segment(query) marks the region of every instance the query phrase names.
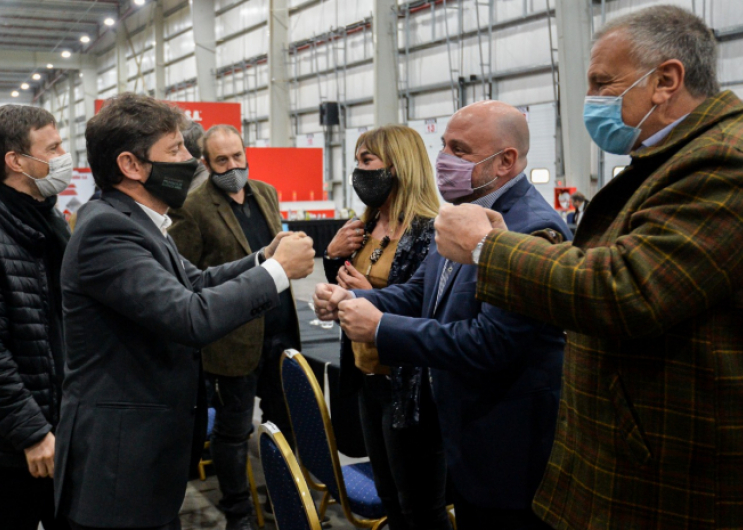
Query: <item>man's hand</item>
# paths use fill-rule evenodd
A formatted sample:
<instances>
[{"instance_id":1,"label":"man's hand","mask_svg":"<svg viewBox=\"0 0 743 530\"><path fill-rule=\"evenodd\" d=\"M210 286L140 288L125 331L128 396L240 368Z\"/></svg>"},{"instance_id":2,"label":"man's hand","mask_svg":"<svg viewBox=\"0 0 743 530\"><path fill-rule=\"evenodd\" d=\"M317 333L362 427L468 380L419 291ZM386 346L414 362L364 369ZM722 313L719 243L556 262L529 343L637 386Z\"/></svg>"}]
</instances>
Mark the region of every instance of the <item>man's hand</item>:
<instances>
[{"instance_id":1,"label":"man's hand","mask_svg":"<svg viewBox=\"0 0 743 530\"><path fill-rule=\"evenodd\" d=\"M315 254L312 239L303 232L296 232L281 239L272 257L281 265L289 279L299 279L304 278L313 272L314 264L314 258Z\"/></svg>"},{"instance_id":2,"label":"man's hand","mask_svg":"<svg viewBox=\"0 0 743 530\"><path fill-rule=\"evenodd\" d=\"M471 204L463 204L458 206L443 205L440 210L435 222L437 248L439 253L446 258L452 261L465 264L472 264L472 251L480 241L494 229L508 229L502 217L498 212Z\"/></svg>"},{"instance_id":3,"label":"man's hand","mask_svg":"<svg viewBox=\"0 0 743 530\"><path fill-rule=\"evenodd\" d=\"M313 300L316 315L320 320L331 321L338 319L338 306L341 301L353 299L352 293L337 285L322 283L316 286Z\"/></svg>"},{"instance_id":4,"label":"man's hand","mask_svg":"<svg viewBox=\"0 0 743 530\"><path fill-rule=\"evenodd\" d=\"M372 303L367 300L362 298L347 300L339 303L338 308L338 315L342 329L351 340L356 342L371 343L375 343L375 336L377 327L382 317L383 313L376 308Z\"/></svg>"},{"instance_id":5,"label":"man's hand","mask_svg":"<svg viewBox=\"0 0 743 530\"><path fill-rule=\"evenodd\" d=\"M326 250L328 257L333 259L343 257L348 257L361 247L364 233L364 223L357 219L351 219L345 223L332 239Z\"/></svg>"},{"instance_id":6,"label":"man's hand","mask_svg":"<svg viewBox=\"0 0 743 530\"><path fill-rule=\"evenodd\" d=\"M283 238L293 234L295 232L289 231L283 231L278 233L272 241L264 250L264 255L266 259L272 258L277 249L280 242Z\"/></svg>"},{"instance_id":7,"label":"man's hand","mask_svg":"<svg viewBox=\"0 0 743 530\"><path fill-rule=\"evenodd\" d=\"M29 471L32 476L36 478L50 477L54 477L55 436L50 431L41 441L25 449L25 454Z\"/></svg>"},{"instance_id":8,"label":"man's hand","mask_svg":"<svg viewBox=\"0 0 743 530\"><path fill-rule=\"evenodd\" d=\"M372 286L365 276L355 269L349 261L346 261L343 267L340 268L337 277L338 285L346 289L354 289L365 290L372 289Z\"/></svg>"}]
</instances>

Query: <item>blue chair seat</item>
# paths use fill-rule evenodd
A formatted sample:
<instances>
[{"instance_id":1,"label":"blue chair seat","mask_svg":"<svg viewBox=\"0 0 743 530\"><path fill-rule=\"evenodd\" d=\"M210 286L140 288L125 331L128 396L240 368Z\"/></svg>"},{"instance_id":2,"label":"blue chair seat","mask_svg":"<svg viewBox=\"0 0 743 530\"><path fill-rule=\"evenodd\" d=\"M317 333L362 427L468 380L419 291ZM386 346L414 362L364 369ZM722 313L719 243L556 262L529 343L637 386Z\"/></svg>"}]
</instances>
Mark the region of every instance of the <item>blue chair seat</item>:
<instances>
[{"instance_id":1,"label":"blue chair seat","mask_svg":"<svg viewBox=\"0 0 743 530\"><path fill-rule=\"evenodd\" d=\"M372 468L370 462L361 463L343 466L341 469L345 484L350 505L353 512L370 519L377 519L385 516L385 511L381 500L377 493L373 478Z\"/></svg>"}]
</instances>

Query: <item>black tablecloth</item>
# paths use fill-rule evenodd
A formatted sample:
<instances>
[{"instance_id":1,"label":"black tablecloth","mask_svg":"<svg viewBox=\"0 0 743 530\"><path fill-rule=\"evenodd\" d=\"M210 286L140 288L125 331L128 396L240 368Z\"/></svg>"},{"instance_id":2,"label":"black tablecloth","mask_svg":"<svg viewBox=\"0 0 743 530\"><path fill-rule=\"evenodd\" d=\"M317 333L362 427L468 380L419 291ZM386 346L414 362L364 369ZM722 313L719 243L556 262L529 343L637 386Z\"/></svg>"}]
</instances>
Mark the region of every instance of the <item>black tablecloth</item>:
<instances>
[{"instance_id":1,"label":"black tablecloth","mask_svg":"<svg viewBox=\"0 0 743 530\"><path fill-rule=\"evenodd\" d=\"M328 382L331 419L336 438L338 450L345 455L358 458L366 456L366 451L361 430L357 399L341 400L339 396L340 368L340 329L337 323L330 330L308 324L314 318L314 314L306 303L299 302L298 314L302 344L302 352L324 392L324 377L327 365Z\"/></svg>"},{"instance_id":2,"label":"black tablecloth","mask_svg":"<svg viewBox=\"0 0 743 530\"><path fill-rule=\"evenodd\" d=\"M321 257L330 242L339 229L348 221L344 219L321 219L317 220L285 221L290 231L303 231L313 239L315 252L317 257Z\"/></svg>"}]
</instances>

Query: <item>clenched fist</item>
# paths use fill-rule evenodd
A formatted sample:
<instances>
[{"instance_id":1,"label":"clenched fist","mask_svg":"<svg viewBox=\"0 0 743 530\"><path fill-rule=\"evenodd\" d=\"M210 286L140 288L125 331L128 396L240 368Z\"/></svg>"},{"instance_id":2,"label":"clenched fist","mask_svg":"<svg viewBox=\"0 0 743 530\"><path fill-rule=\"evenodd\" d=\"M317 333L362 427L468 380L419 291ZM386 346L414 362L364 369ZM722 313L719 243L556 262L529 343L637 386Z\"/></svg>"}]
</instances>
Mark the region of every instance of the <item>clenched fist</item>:
<instances>
[{"instance_id":1,"label":"clenched fist","mask_svg":"<svg viewBox=\"0 0 743 530\"><path fill-rule=\"evenodd\" d=\"M297 232L282 238L279 243L272 257L281 265L289 279L300 279L306 277L313 272L315 255L312 239L303 232Z\"/></svg>"}]
</instances>

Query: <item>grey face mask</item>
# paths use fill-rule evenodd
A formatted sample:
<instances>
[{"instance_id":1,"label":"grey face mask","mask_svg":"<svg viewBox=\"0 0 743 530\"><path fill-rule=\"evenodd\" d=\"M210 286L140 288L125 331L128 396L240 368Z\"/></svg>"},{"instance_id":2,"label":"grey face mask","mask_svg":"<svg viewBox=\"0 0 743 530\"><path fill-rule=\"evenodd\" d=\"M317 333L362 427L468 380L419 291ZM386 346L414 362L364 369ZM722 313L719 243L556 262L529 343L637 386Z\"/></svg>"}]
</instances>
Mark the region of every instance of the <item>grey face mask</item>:
<instances>
[{"instance_id":1,"label":"grey face mask","mask_svg":"<svg viewBox=\"0 0 743 530\"><path fill-rule=\"evenodd\" d=\"M234 194L246 186L248 178L248 167L244 168L235 168L222 173L211 173L210 177L213 183L220 189L228 193Z\"/></svg>"}]
</instances>

